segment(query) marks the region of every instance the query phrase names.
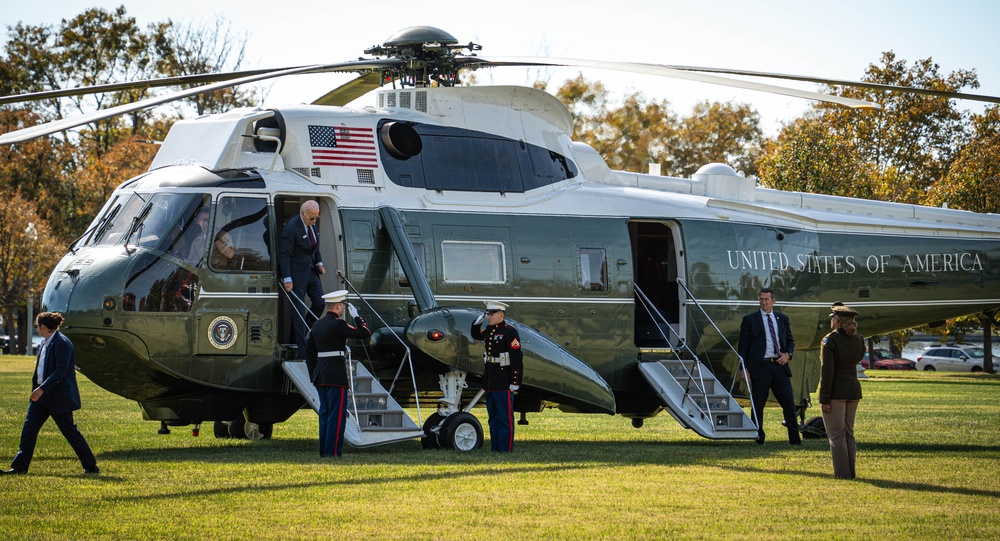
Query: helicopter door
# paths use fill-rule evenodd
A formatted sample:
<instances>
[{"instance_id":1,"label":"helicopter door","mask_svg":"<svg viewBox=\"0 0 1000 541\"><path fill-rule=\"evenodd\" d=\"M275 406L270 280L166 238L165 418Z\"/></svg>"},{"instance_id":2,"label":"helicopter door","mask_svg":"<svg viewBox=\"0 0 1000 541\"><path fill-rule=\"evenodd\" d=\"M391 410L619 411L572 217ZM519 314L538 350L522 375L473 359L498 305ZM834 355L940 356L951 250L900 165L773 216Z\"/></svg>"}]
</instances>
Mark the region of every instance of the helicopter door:
<instances>
[{"instance_id":1,"label":"helicopter door","mask_svg":"<svg viewBox=\"0 0 1000 541\"><path fill-rule=\"evenodd\" d=\"M267 196L221 194L217 200L207 248L207 266L210 273L203 282L203 291L200 296L197 310L198 342L198 353L210 355L246 355L272 349L273 343L261 329L274 311L276 296L273 291L274 275L271 269L272 264L269 209Z\"/></svg>"},{"instance_id":2,"label":"helicopter door","mask_svg":"<svg viewBox=\"0 0 1000 541\"><path fill-rule=\"evenodd\" d=\"M316 200L320 206L320 216L315 225L318 230L318 245L326 273L320 277L323 291L327 292L342 289L337 278L337 272L346 272L342 263L345 260L342 247L337 241L343 233L334 199L314 196L276 196L275 201L275 213L279 225L274 234L276 244L274 254L275 262L274 267L278 274L276 282L279 295L277 336L281 344L295 344L292 323L292 318L297 317L293 311L291 302L283 290L280 263L280 250L282 230L287 223L299 215L301 204L308 200ZM307 325L310 329L315 320L313 317L307 315ZM310 299L303 299L307 306L311 305ZM315 314L317 318L323 314Z\"/></svg>"},{"instance_id":3,"label":"helicopter door","mask_svg":"<svg viewBox=\"0 0 1000 541\"><path fill-rule=\"evenodd\" d=\"M632 221L629 225L635 263L636 306L635 321L635 341L637 347L652 348L676 346L679 338L670 328L683 336L683 314L681 310L681 288L678 284L678 252L673 229L666 223Z\"/></svg>"}]
</instances>

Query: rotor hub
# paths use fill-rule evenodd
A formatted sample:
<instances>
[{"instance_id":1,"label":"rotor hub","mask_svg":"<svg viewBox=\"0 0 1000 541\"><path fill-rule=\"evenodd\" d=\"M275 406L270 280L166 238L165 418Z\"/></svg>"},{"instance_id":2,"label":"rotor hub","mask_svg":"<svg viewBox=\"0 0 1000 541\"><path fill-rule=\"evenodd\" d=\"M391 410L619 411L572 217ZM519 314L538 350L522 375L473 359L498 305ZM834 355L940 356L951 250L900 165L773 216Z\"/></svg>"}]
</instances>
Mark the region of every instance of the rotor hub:
<instances>
[{"instance_id":1,"label":"rotor hub","mask_svg":"<svg viewBox=\"0 0 1000 541\"><path fill-rule=\"evenodd\" d=\"M470 42L462 46L454 36L438 28L427 26L416 26L403 29L390 36L383 45L376 45L365 50L365 54L396 59L401 61L398 67L383 69L384 79L398 80L402 86L427 87L433 82L446 86L452 86L458 82L458 73L461 67L470 67L459 61L458 57L481 49L480 45Z\"/></svg>"}]
</instances>

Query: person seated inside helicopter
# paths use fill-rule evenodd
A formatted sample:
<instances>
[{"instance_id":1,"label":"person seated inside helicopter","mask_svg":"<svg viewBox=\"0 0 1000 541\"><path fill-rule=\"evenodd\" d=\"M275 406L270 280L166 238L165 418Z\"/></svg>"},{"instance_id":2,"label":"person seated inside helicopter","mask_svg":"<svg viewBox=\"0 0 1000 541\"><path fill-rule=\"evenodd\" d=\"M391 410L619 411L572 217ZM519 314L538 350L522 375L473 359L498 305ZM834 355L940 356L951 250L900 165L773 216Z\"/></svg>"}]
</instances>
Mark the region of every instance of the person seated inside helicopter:
<instances>
[{"instance_id":1,"label":"person seated inside helicopter","mask_svg":"<svg viewBox=\"0 0 1000 541\"><path fill-rule=\"evenodd\" d=\"M215 237L210 258L210 263L212 268L221 269L230 269L234 263L234 258L236 250L231 236L226 230L221 230Z\"/></svg>"},{"instance_id":2,"label":"person seated inside helicopter","mask_svg":"<svg viewBox=\"0 0 1000 541\"><path fill-rule=\"evenodd\" d=\"M188 243L188 252L185 258L188 262L197 266L202 262L205 256L206 244L208 234L209 218L209 212L207 208L203 208L199 212L194 225L189 229L188 234L194 235Z\"/></svg>"}]
</instances>

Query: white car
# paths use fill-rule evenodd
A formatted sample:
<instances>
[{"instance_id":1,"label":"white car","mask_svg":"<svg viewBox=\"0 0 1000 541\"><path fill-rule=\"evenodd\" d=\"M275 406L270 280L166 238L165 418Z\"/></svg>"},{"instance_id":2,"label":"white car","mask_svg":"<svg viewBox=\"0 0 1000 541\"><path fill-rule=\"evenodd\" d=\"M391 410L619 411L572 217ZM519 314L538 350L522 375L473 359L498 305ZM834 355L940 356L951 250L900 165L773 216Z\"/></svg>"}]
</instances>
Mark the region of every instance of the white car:
<instances>
[{"instance_id":1,"label":"white car","mask_svg":"<svg viewBox=\"0 0 1000 541\"><path fill-rule=\"evenodd\" d=\"M928 346L921 355L917 357L916 368L921 370L936 371L934 370L969 372L983 372L984 352L983 347L961 344L945 346ZM993 362L994 372L1000 372L1000 363L995 358Z\"/></svg>"}]
</instances>

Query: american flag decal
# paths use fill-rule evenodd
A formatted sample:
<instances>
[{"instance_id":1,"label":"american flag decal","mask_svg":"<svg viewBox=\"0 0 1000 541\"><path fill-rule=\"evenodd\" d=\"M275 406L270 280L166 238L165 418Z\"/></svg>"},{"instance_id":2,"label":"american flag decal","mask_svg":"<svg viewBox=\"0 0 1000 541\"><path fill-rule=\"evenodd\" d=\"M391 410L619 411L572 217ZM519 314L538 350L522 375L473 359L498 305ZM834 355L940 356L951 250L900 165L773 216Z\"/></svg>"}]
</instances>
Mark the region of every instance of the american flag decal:
<instances>
[{"instance_id":1,"label":"american flag decal","mask_svg":"<svg viewBox=\"0 0 1000 541\"><path fill-rule=\"evenodd\" d=\"M356 127L308 125L308 130L313 163L314 166L331 166L377 168L378 164L373 129Z\"/></svg>"}]
</instances>

